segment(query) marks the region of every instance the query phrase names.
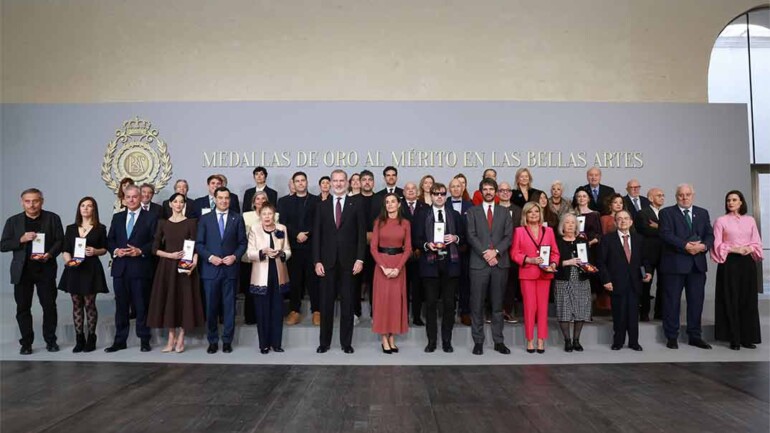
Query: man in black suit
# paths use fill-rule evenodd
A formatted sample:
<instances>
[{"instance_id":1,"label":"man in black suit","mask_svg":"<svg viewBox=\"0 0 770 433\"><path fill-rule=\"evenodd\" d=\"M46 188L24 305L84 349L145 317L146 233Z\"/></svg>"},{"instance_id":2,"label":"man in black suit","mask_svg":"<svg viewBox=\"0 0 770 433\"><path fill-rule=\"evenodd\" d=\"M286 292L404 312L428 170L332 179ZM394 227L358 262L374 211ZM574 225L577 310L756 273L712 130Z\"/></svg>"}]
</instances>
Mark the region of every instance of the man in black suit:
<instances>
[{"instance_id":1,"label":"man in black suit","mask_svg":"<svg viewBox=\"0 0 770 433\"><path fill-rule=\"evenodd\" d=\"M10 268L11 282L14 286L14 296L16 303L16 317L21 336L19 341L21 345L20 354L27 355L32 353L32 344L34 340L33 321L31 313L32 297L36 286L38 298L43 310L43 332L48 352L56 352L60 349L56 342L57 314L56 304L57 290L56 285L57 265L56 258L62 250L64 234L60 218L57 214L43 210L44 197L41 191L35 188L29 188L21 193L21 203L24 211L9 218L5 223L0 244L0 250L4 252L13 251L13 256ZM43 240L37 234L44 234L43 255L32 254L34 242Z\"/></svg>"},{"instance_id":2,"label":"man in black suit","mask_svg":"<svg viewBox=\"0 0 770 433\"><path fill-rule=\"evenodd\" d=\"M612 350L620 350L625 342L626 333L628 333L628 347L636 351L643 350L638 341L639 328L638 311L638 299L641 292L643 282L651 281L652 276L646 268L646 261L643 256L644 246L643 236L630 230L633 221L629 211L623 210L615 214L616 232L605 235L600 245L600 250L597 265L600 271L600 277L605 289L611 292L614 337L613 338Z\"/></svg>"},{"instance_id":3,"label":"man in black suit","mask_svg":"<svg viewBox=\"0 0 770 433\"><path fill-rule=\"evenodd\" d=\"M378 197L374 192L374 174L370 171L366 169L361 172L359 176L361 187L360 193L357 197L361 201L365 216L367 245L365 253L364 267L362 271L354 280L355 289L354 310L354 323L357 324L362 314L362 303L363 293L367 293L370 304L370 317L373 312L373 308L371 304L373 296L372 287L374 271L374 259L368 246L370 240L372 235L374 221L379 215L380 208L373 208L375 197L379 198L378 206L382 206L382 197Z\"/></svg>"},{"instance_id":4,"label":"man in black suit","mask_svg":"<svg viewBox=\"0 0 770 433\"><path fill-rule=\"evenodd\" d=\"M338 169L331 173L332 192L329 198L318 205L314 221L312 243L312 251L315 271L321 280L321 322L320 343L316 353L324 353L329 350L333 331L335 297L340 294L340 340L343 351L348 354L352 354L353 314L354 276L362 272L366 242L366 228L364 211L357 196L347 196L347 175L344 170Z\"/></svg>"},{"instance_id":5,"label":"man in black suit","mask_svg":"<svg viewBox=\"0 0 770 433\"><path fill-rule=\"evenodd\" d=\"M626 190L628 194L623 197L624 203L624 208L630 211L633 220L635 221L638 213L643 209L649 206L650 202L647 198L641 195L641 185L637 179L632 179L627 182Z\"/></svg>"},{"instance_id":6,"label":"man in black suit","mask_svg":"<svg viewBox=\"0 0 770 433\"><path fill-rule=\"evenodd\" d=\"M578 187L573 195L572 207L574 208L578 205L574 197L578 191L582 190L587 192L589 197L589 208L600 213L602 215L607 214L607 209L605 206L605 200L611 195L615 193L614 188L601 184L602 171L597 167L592 167L588 169L586 177L587 177L588 184Z\"/></svg>"},{"instance_id":7,"label":"man in black suit","mask_svg":"<svg viewBox=\"0 0 770 433\"><path fill-rule=\"evenodd\" d=\"M461 273L458 286L459 297L458 307L461 323L467 326L471 326L470 293L469 266L469 248L468 244L464 242L459 248L461 259ZM462 199L464 189L462 181L458 178L454 178L449 184L449 188L451 199L447 202L454 210L460 214L463 220L463 231L467 224L467 213L469 209L473 207L472 201ZM459 235L465 238L465 231Z\"/></svg>"},{"instance_id":8,"label":"man in black suit","mask_svg":"<svg viewBox=\"0 0 770 433\"><path fill-rule=\"evenodd\" d=\"M414 326L424 326L425 324L422 319L422 309L424 297L423 282L420 273L419 259L423 251L415 241L412 242L413 249L412 253L406 265L407 301L411 300L411 309ZM403 192L404 196L400 205L401 215L412 224L415 216L422 210L429 207L425 202L417 200L418 194L418 188L416 184L412 182L407 182L404 187ZM413 239L417 239L413 233Z\"/></svg>"},{"instance_id":9,"label":"man in black suit","mask_svg":"<svg viewBox=\"0 0 770 433\"><path fill-rule=\"evenodd\" d=\"M519 282L518 267L517 263L511 262L503 303L503 320L507 323L516 323L514 308L516 299L520 295L521 291ZM507 182L500 182L498 191L499 205L507 209L511 217L514 230L521 225L522 208L515 203L511 201L513 191Z\"/></svg>"},{"instance_id":10,"label":"man in black suit","mask_svg":"<svg viewBox=\"0 0 770 433\"><path fill-rule=\"evenodd\" d=\"M219 188L224 186L227 182L218 174L212 174L207 179L208 195L195 199L193 203L196 215L199 218L209 213L216 208L215 191ZM240 206L236 196L231 195L230 205L228 210L236 213L240 213Z\"/></svg>"},{"instance_id":11,"label":"man in black suit","mask_svg":"<svg viewBox=\"0 0 770 433\"><path fill-rule=\"evenodd\" d=\"M136 312L136 335L141 340L141 352L150 351L150 330L146 325L146 319L152 278L153 274L152 247L157 224L157 219L154 214L142 211L140 204L140 188L132 185L125 188L124 199L126 210L114 214L107 238L107 249L111 253L113 261L111 271L116 304L115 319L116 332L113 345L104 350L109 353L125 349L130 327L129 320L129 299L133 301L133 305Z\"/></svg>"},{"instance_id":12,"label":"man in black suit","mask_svg":"<svg viewBox=\"0 0 770 433\"><path fill-rule=\"evenodd\" d=\"M659 235L659 213L663 206L665 199L665 195L662 189L658 188L652 188L647 192L649 205L642 208L638 213L634 222L636 229L645 239L645 251L643 252L648 261L650 272L654 277L656 271L659 267L662 248L662 244ZM649 321L652 280L644 283L640 300L640 321ZM662 319L663 293L660 275L658 275L655 296L655 300L654 319Z\"/></svg>"},{"instance_id":13,"label":"man in black suit","mask_svg":"<svg viewBox=\"0 0 770 433\"><path fill-rule=\"evenodd\" d=\"M151 213L155 215L156 219L162 219L164 215L163 208L162 206L156 203L152 202L152 200L155 194L155 190L154 185L147 183L143 183L140 188L141 194L141 201L140 205L143 211Z\"/></svg>"},{"instance_id":14,"label":"man in black suit","mask_svg":"<svg viewBox=\"0 0 770 433\"><path fill-rule=\"evenodd\" d=\"M186 202L185 206L183 210L184 215L188 218L197 218L197 215L195 213L195 206L191 202L187 200L187 194L189 190L189 186L187 181L183 179L179 179L175 182L174 187L175 193L179 193L185 196ZM163 218L167 219L171 217L173 213L169 204L169 200L165 200L162 204L163 212Z\"/></svg>"},{"instance_id":15,"label":"man in black suit","mask_svg":"<svg viewBox=\"0 0 770 433\"><path fill-rule=\"evenodd\" d=\"M256 186L248 189L244 192L243 208L244 212L251 211L254 197L256 191L264 191L267 195L268 199L270 203L276 205L278 200L277 193L275 190L266 185L266 181L268 173L265 167L258 166L252 172L255 183Z\"/></svg>"}]
</instances>

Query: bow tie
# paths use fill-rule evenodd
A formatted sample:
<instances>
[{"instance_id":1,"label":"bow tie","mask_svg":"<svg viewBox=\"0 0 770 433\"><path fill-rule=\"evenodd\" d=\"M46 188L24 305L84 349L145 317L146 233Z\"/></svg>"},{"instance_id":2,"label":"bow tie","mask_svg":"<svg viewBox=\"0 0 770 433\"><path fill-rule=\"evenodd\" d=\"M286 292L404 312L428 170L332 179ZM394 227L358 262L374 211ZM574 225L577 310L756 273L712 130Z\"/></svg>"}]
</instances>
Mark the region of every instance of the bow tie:
<instances>
[{"instance_id":1,"label":"bow tie","mask_svg":"<svg viewBox=\"0 0 770 433\"><path fill-rule=\"evenodd\" d=\"M452 203L462 203L462 201L460 200L452 200Z\"/></svg>"}]
</instances>

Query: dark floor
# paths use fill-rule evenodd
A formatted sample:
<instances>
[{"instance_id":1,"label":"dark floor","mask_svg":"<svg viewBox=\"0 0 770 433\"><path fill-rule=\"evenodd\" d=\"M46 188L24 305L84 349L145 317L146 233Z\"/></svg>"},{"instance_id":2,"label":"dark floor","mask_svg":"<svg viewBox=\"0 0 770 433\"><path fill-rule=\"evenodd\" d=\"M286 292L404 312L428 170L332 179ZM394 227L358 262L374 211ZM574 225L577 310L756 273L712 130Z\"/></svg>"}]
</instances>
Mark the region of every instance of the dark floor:
<instances>
[{"instance_id":1,"label":"dark floor","mask_svg":"<svg viewBox=\"0 0 770 433\"><path fill-rule=\"evenodd\" d=\"M2 390L0 432L23 432L271 432L517 432L769 432L769 363L626 364L608 365L392 367L211 365L41 362L1 362Z\"/></svg>"}]
</instances>

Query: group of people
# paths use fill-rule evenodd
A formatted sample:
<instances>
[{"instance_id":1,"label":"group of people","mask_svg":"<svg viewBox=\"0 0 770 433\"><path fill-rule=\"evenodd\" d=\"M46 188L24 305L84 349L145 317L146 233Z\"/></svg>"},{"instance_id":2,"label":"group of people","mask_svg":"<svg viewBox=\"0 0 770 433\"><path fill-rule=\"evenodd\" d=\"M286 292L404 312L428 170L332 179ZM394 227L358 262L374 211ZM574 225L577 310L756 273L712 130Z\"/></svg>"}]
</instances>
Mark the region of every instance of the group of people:
<instances>
[{"instance_id":1,"label":"group of people","mask_svg":"<svg viewBox=\"0 0 770 433\"><path fill-rule=\"evenodd\" d=\"M101 223L96 199L84 196L78 203L74 222L63 231L60 216L43 208L43 193L34 187L21 192L22 212L7 219L2 235L2 251L12 251L11 276L15 296L22 354L32 354L33 332L31 310L34 287L43 310L43 335L48 352L59 351L56 339L57 257L62 254L65 266L57 288L72 297L77 353L96 350L96 295L108 291L101 255L110 254L115 302L115 338L105 352L126 350L132 314L141 351L150 351L151 328L167 329L168 341L162 352L184 352L186 331L206 326L209 353L232 352L237 292L245 294L244 323L257 325L260 353L282 352L282 327L302 322L302 301L307 293L312 323L320 328L318 354L330 350L336 302L339 298L339 339L344 353L353 353L353 326L362 314L362 296L371 301L372 331L380 336L383 354L398 353L397 339L412 326L425 326L428 341L424 352L436 351L453 352L452 336L458 312L462 323L471 327L475 355L484 354L485 322L490 322L494 351L509 355L503 332L504 322L516 322L514 304L522 300L527 353L544 353L548 330L548 304L553 298L566 352L583 351L580 336L583 324L600 311L611 311L614 331L612 349L642 350L638 337L639 321L661 318L668 348L678 349L681 292L687 297L687 332L690 346L711 349L700 333L708 254L718 265L716 287L716 340L727 341L731 349L752 348L760 342L756 263L763 258L760 238L741 191L729 191L725 198L725 214L711 224L707 210L694 205L694 188L686 183L676 186L676 205L664 207L665 193L652 187L644 198L638 180L628 180L625 197L602 183L600 168L588 169L586 184L577 188L571 200L564 196L562 182L553 182L549 194L534 188L531 170L522 167L515 174L514 186L497 180L497 171L485 169L477 191L469 193L465 176L459 173L446 186L429 175L399 187L396 167L383 169L384 189L374 192L374 174L367 170L350 175L338 168L319 180L319 195L309 193L307 175L299 170L291 176L288 195L280 198L267 184L267 169L258 166L252 173L256 185L244 192L243 208L222 174L213 174L207 178L208 195L189 201L187 181L177 180L174 193L161 204L153 203L154 187L123 179L118 196L120 207L113 215L109 230ZM655 309L651 311L651 284L656 271ZM284 317L284 299L290 312Z\"/></svg>"}]
</instances>

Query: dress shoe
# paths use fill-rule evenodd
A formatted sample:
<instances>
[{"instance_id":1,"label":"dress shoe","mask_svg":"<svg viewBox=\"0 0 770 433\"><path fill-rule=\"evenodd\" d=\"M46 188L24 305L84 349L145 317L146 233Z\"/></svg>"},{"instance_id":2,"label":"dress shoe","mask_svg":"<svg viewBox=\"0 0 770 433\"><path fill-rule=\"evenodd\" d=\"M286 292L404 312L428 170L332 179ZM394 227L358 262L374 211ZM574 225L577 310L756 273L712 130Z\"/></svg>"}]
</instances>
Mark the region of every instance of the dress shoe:
<instances>
[{"instance_id":1,"label":"dress shoe","mask_svg":"<svg viewBox=\"0 0 770 433\"><path fill-rule=\"evenodd\" d=\"M46 349L49 352L59 352L60 348L57 343L54 342L54 343L47 344Z\"/></svg>"},{"instance_id":2,"label":"dress shoe","mask_svg":"<svg viewBox=\"0 0 770 433\"><path fill-rule=\"evenodd\" d=\"M572 340L570 339L565 339L565 343L564 348L565 352L572 352L573 350Z\"/></svg>"},{"instance_id":3,"label":"dress shoe","mask_svg":"<svg viewBox=\"0 0 770 433\"><path fill-rule=\"evenodd\" d=\"M22 345L19 353L22 355L31 355L32 353L32 349L31 345Z\"/></svg>"},{"instance_id":4,"label":"dress shoe","mask_svg":"<svg viewBox=\"0 0 770 433\"><path fill-rule=\"evenodd\" d=\"M475 343L472 352L475 355L483 355L483 344L479 343Z\"/></svg>"},{"instance_id":5,"label":"dress shoe","mask_svg":"<svg viewBox=\"0 0 770 433\"><path fill-rule=\"evenodd\" d=\"M730 349L733 350L740 350L741 346L740 344L735 344L731 343L729 346Z\"/></svg>"},{"instance_id":6,"label":"dress shoe","mask_svg":"<svg viewBox=\"0 0 770 433\"><path fill-rule=\"evenodd\" d=\"M536 352L539 354L543 354L545 353L545 349L544 348L542 349L536 349Z\"/></svg>"},{"instance_id":7,"label":"dress shoe","mask_svg":"<svg viewBox=\"0 0 770 433\"><path fill-rule=\"evenodd\" d=\"M504 322L507 323L514 324L518 323L518 320L514 318L511 314L505 313L503 315Z\"/></svg>"},{"instance_id":8,"label":"dress shoe","mask_svg":"<svg viewBox=\"0 0 770 433\"><path fill-rule=\"evenodd\" d=\"M85 348L86 340L85 335L82 333L77 333L76 336L76 344L74 348L73 349L73 353L78 353L83 352L84 348Z\"/></svg>"},{"instance_id":9,"label":"dress shoe","mask_svg":"<svg viewBox=\"0 0 770 433\"><path fill-rule=\"evenodd\" d=\"M288 315L285 321L286 326L287 325L295 325L301 322L301 316L298 312L294 311L291 311Z\"/></svg>"},{"instance_id":10,"label":"dress shoe","mask_svg":"<svg viewBox=\"0 0 770 433\"><path fill-rule=\"evenodd\" d=\"M526 351L528 353L535 353L536 349L535 351L535 348L527 348Z\"/></svg>"},{"instance_id":11,"label":"dress shoe","mask_svg":"<svg viewBox=\"0 0 770 433\"><path fill-rule=\"evenodd\" d=\"M434 353L437 347L437 343L434 341L429 341L424 350L427 353Z\"/></svg>"},{"instance_id":12,"label":"dress shoe","mask_svg":"<svg viewBox=\"0 0 770 433\"><path fill-rule=\"evenodd\" d=\"M127 347L125 343L120 344L118 343L114 343L113 345L106 348L103 350L107 353L113 353L122 350L126 349Z\"/></svg>"},{"instance_id":13,"label":"dress shoe","mask_svg":"<svg viewBox=\"0 0 770 433\"><path fill-rule=\"evenodd\" d=\"M328 346L319 345L317 348L316 353L321 354L328 352L329 348Z\"/></svg>"},{"instance_id":14,"label":"dress shoe","mask_svg":"<svg viewBox=\"0 0 770 433\"><path fill-rule=\"evenodd\" d=\"M511 353L510 349L503 343L495 343L494 346L494 350L502 354L507 355Z\"/></svg>"},{"instance_id":15,"label":"dress shoe","mask_svg":"<svg viewBox=\"0 0 770 433\"><path fill-rule=\"evenodd\" d=\"M343 352L347 354L353 354L354 352L354 348L351 346L347 346L343 348Z\"/></svg>"},{"instance_id":16,"label":"dress shoe","mask_svg":"<svg viewBox=\"0 0 770 433\"><path fill-rule=\"evenodd\" d=\"M425 326L425 324L421 318L418 317L413 320L413 325L417 327L421 327Z\"/></svg>"},{"instance_id":17,"label":"dress shoe","mask_svg":"<svg viewBox=\"0 0 770 433\"><path fill-rule=\"evenodd\" d=\"M321 322L321 317L320 312L317 311L313 313L312 318L312 324L315 326L320 326Z\"/></svg>"},{"instance_id":18,"label":"dress shoe","mask_svg":"<svg viewBox=\"0 0 770 433\"><path fill-rule=\"evenodd\" d=\"M83 352L92 352L96 349L96 345L97 339L96 334L88 334Z\"/></svg>"},{"instance_id":19,"label":"dress shoe","mask_svg":"<svg viewBox=\"0 0 770 433\"><path fill-rule=\"evenodd\" d=\"M667 341L666 346L667 348L672 349L677 349L679 348L677 339L671 338L670 337Z\"/></svg>"},{"instance_id":20,"label":"dress shoe","mask_svg":"<svg viewBox=\"0 0 770 433\"><path fill-rule=\"evenodd\" d=\"M622 347L622 345L618 344L614 344L611 346L611 350L615 351L619 351Z\"/></svg>"},{"instance_id":21,"label":"dress shoe","mask_svg":"<svg viewBox=\"0 0 770 433\"><path fill-rule=\"evenodd\" d=\"M472 322L471 317L469 314L465 314L461 315L461 323L466 326L471 326Z\"/></svg>"},{"instance_id":22,"label":"dress shoe","mask_svg":"<svg viewBox=\"0 0 770 433\"><path fill-rule=\"evenodd\" d=\"M643 351L643 349L639 344L635 344L633 345L629 345L629 348L635 351Z\"/></svg>"},{"instance_id":23,"label":"dress shoe","mask_svg":"<svg viewBox=\"0 0 770 433\"><path fill-rule=\"evenodd\" d=\"M386 354L391 354L393 353L391 349L385 349L384 344L381 344L382 352ZM426 350L427 352L427 347Z\"/></svg>"},{"instance_id":24,"label":"dress shoe","mask_svg":"<svg viewBox=\"0 0 770 433\"><path fill-rule=\"evenodd\" d=\"M360 324L361 318L360 320L360 315L354 315L353 320L353 326L357 326Z\"/></svg>"},{"instance_id":25,"label":"dress shoe","mask_svg":"<svg viewBox=\"0 0 770 433\"><path fill-rule=\"evenodd\" d=\"M399 352L399 348L397 346L391 345L391 349L392 353L397 353Z\"/></svg>"},{"instance_id":26,"label":"dress shoe","mask_svg":"<svg viewBox=\"0 0 770 433\"><path fill-rule=\"evenodd\" d=\"M218 344L216 343L210 343L207 349L207 353L210 354L215 354L218 350Z\"/></svg>"},{"instance_id":27,"label":"dress shoe","mask_svg":"<svg viewBox=\"0 0 770 433\"><path fill-rule=\"evenodd\" d=\"M142 341L140 345L140 351L143 352L147 352L151 351L151 347L149 341Z\"/></svg>"},{"instance_id":28,"label":"dress shoe","mask_svg":"<svg viewBox=\"0 0 770 433\"><path fill-rule=\"evenodd\" d=\"M577 352L582 352L584 349L582 345L580 343L579 339L574 339L572 343L573 350Z\"/></svg>"},{"instance_id":29,"label":"dress shoe","mask_svg":"<svg viewBox=\"0 0 770 433\"><path fill-rule=\"evenodd\" d=\"M453 353L453 346L452 346L450 341L442 341L442 350L446 353Z\"/></svg>"},{"instance_id":30,"label":"dress shoe","mask_svg":"<svg viewBox=\"0 0 770 433\"><path fill-rule=\"evenodd\" d=\"M713 347L701 339L692 339L688 342L690 346L694 346L703 349L710 349Z\"/></svg>"},{"instance_id":31,"label":"dress shoe","mask_svg":"<svg viewBox=\"0 0 770 433\"><path fill-rule=\"evenodd\" d=\"M269 354L270 350L270 349L266 347L267 348L261 348L260 351L261 354Z\"/></svg>"},{"instance_id":32,"label":"dress shoe","mask_svg":"<svg viewBox=\"0 0 770 433\"><path fill-rule=\"evenodd\" d=\"M756 349L756 345L752 343L747 343L745 344L741 344L742 347L749 349Z\"/></svg>"},{"instance_id":33,"label":"dress shoe","mask_svg":"<svg viewBox=\"0 0 770 433\"><path fill-rule=\"evenodd\" d=\"M223 343L223 347L222 349L223 353L232 353L233 350L232 347L231 343Z\"/></svg>"},{"instance_id":34,"label":"dress shoe","mask_svg":"<svg viewBox=\"0 0 770 433\"><path fill-rule=\"evenodd\" d=\"M273 346L272 351L277 353L281 353L285 352L283 348L281 347L274 347Z\"/></svg>"}]
</instances>

